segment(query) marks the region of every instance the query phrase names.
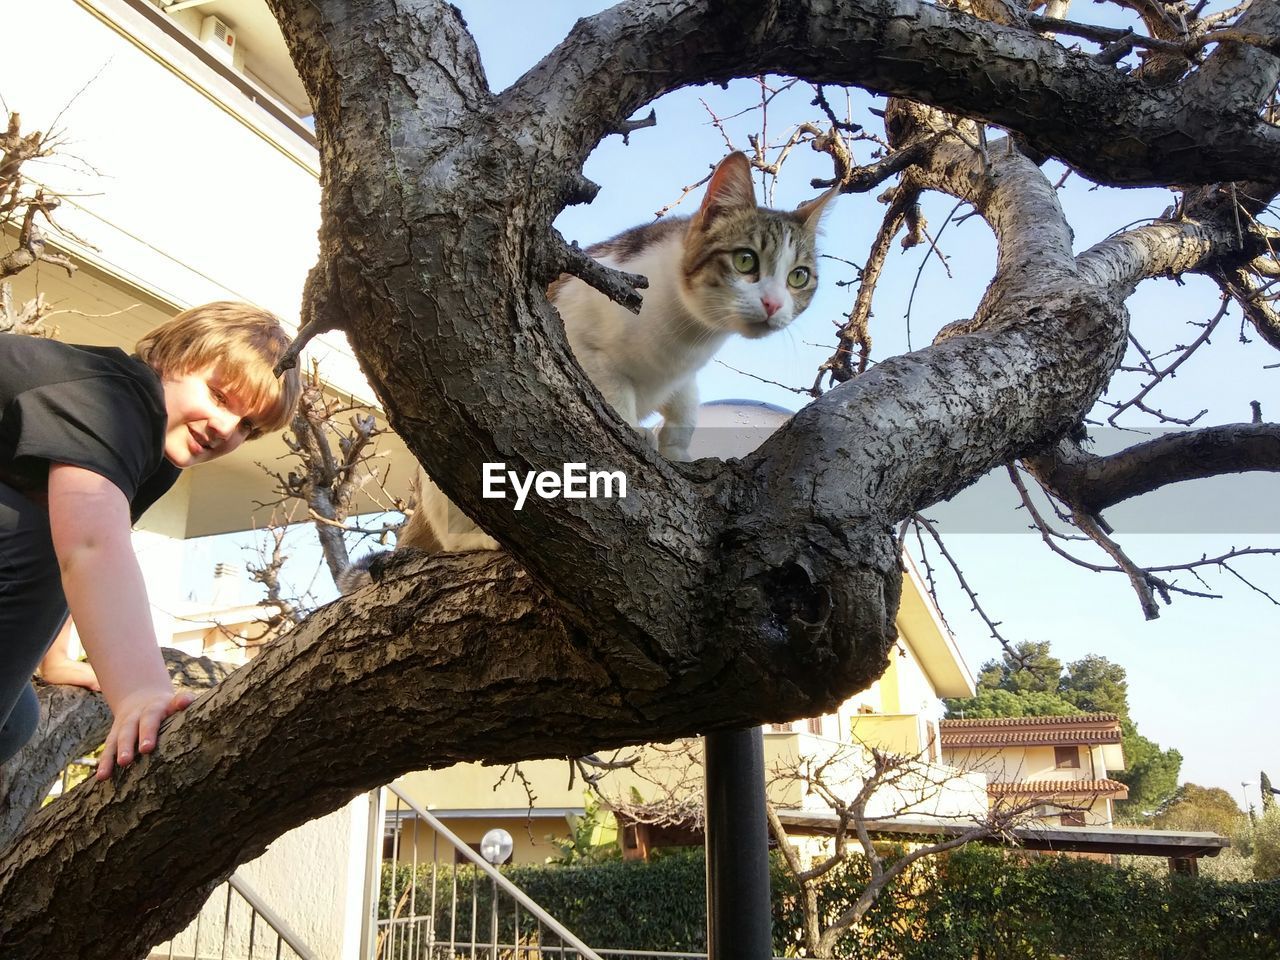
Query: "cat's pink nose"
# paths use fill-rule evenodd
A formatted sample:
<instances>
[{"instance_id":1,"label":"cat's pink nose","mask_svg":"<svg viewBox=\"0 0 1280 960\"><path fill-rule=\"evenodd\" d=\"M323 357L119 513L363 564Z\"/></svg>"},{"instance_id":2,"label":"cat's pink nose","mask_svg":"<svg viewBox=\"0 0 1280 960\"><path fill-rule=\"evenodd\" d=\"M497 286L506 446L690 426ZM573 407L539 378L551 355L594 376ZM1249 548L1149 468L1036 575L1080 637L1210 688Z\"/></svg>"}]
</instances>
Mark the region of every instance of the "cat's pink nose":
<instances>
[{"instance_id":1,"label":"cat's pink nose","mask_svg":"<svg viewBox=\"0 0 1280 960\"><path fill-rule=\"evenodd\" d=\"M781 301L777 298L766 295L761 297L761 302L767 317L771 317L781 308Z\"/></svg>"}]
</instances>

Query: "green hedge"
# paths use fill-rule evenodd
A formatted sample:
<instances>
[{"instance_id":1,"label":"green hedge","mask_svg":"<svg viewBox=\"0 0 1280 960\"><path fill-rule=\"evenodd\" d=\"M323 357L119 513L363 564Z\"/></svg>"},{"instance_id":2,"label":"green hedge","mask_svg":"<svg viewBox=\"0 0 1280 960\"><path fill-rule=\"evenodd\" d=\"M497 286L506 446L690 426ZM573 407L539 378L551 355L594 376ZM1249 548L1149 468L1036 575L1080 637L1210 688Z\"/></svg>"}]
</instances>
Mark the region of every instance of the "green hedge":
<instances>
[{"instance_id":1,"label":"green hedge","mask_svg":"<svg viewBox=\"0 0 1280 960\"><path fill-rule=\"evenodd\" d=\"M862 925L841 942L837 955L848 960L1277 960L1280 956L1280 883L1222 883L1202 878L1147 876L1093 861L1048 857L1025 859L989 849L971 848L922 864L882 896ZM618 862L572 866L525 866L504 868L503 873L587 943L600 947L705 952L705 884L701 851L665 855L649 864ZM448 896L439 897L437 928L470 931L473 881L478 925L483 937L490 931L489 883L468 867L457 867L462 894L455 911ZM802 923L793 882L774 864L774 933L776 953L800 957ZM867 880L865 862L858 858L849 864L823 888L823 908L833 916L853 902ZM385 868L380 917L390 916L389 868ZM509 942L515 918L501 917L501 937ZM410 870L397 868L396 890L403 890ZM438 879L441 891L450 889L447 868ZM428 912L419 893L418 913Z\"/></svg>"},{"instance_id":2,"label":"green hedge","mask_svg":"<svg viewBox=\"0 0 1280 960\"><path fill-rule=\"evenodd\" d=\"M572 932L589 944L618 948L679 950L706 952L706 918L703 858L700 851L662 856L649 863L619 861L569 866L507 866L501 872ZM436 930L470 934L473 910L480 936L487 941L492 931L492 882L472 866L442 866L436 874ZM418 916L431 913L431 873L429 865L421 867L415 905ZM390 866L384 865L378 918L387 919L393 910ZM505 906L499 919L499 938L510 943L515 924L514 912ZM402 865L395 870L394 888L398 900L410 878L410 868ZM522 935L529 935L537 924L525 915L520 922ZM458 895L456 904L452 894L456 870ZM410 956L408 951L395 949L396 958ZM500 907L510 901L500 897Z\"/></svg>"},{"instance_id":3,"label":"green hedge","mask_svg":"<svg viewBox=\"0 0 1280 960\"><path fill-rule=\"evenodd\" d=\"M915 936L902 944L903 960L1159 960L1273 960L1280 957L1280 883L1226 883L1184 876L1156 876L1115 869L1099 862L1061 858L1037 858L1024 861L986 849L963 850L935 866L936 877L921 908Z\"/></svg>"},{"instance_id":4,"label":"green hedge","mask_svg":"<svg viewBox=\"0 0 1280 960\"><path fill-rule=\"evenodd\" d=\"M503 870L508 877L588 944L614 948L653 949L652 943L662 943L664 950L706 952L706 918L704 861L700 851L695 854L685 852L661 857L648 864L628 860L561 868L519 867Z\"/></svg>"}]
</instances>

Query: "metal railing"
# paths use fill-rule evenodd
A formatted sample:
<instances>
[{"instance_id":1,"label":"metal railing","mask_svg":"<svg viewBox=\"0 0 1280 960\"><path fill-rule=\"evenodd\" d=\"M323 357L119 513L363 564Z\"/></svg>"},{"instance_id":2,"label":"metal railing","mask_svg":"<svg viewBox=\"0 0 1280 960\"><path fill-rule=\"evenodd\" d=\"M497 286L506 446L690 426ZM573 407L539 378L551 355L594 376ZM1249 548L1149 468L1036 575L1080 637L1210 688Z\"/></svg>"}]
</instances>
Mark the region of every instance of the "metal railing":
<instances>
[{"instance_id":1,"label":"metal railing","mask_svg":"<svg viewBox=\"0 0 1280 960\"><path fill-rule=\"evenodd\" d=\"M214 891L196 918L188 928L170 941L153 948L149 960L320 960L275 912L271 910L242 878L233 874L223 886Z\"/></svg>"},{"instance_id":2,"label":"metal railing","mask_svg":"<svg viewBox=\"0 0 1280 960\"><path fill-rule=\"evenodd\" d=\"M603 960L601 953L587 946L436 818L392 785L396 820L412 823L411 832L396 831L387 879L374 903L378 913L374 960ZM411 854L400 864L402 841L411 844ZM419 823L428 829L431 836L419 837ZM423 846L429 844L430 859L423 857ZM407 808L414 817L400 817ZM441 863L442 851L449 861Z\"/></svg>"}]
</instances>

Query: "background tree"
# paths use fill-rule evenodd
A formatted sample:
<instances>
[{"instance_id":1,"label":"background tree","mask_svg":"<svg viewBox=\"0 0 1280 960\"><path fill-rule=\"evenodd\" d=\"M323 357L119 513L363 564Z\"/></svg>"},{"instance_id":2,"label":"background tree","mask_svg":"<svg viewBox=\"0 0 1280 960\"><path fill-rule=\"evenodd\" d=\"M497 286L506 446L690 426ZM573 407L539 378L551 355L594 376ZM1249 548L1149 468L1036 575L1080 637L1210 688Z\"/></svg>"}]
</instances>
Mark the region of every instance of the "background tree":
<instances>
[{"instance_id":1,"label":"background tree","mask_svg":"<svg viewBox=\"0 0 1280 960\"><path fill-rule=\"evenodd\" d=\"M953 719L971 719L1001 717L1042 716L1064 716L1083 712L1082 710L1055 693L1039 691L1019 694L1003 689L985 689L972 698L952 699L947 701L947 717Z\"/></svg>"},{"instance_id":2,"label":"background tree","mask_svg":"<svg viewBox=\"0 0 1280 960\"><path fill-rule=\"evenodd\" d=\"M1126 822L1143 821L1172 798L1177 788L1182 759L1181 753L1175 748L1165 748L1139 733L1134 722L1128 717L1122 719L1122 743L1127 766L1114 774L1114 778L1127 785L1129 792L1128 798L1116 803L1117 816Z\"/></svg>"},{"instance_id":3,"label":"background tree","mask_svg":"<svg viewBox=\"0 0 1280 960\"><path fill-rule=\"evenodd\" d=\"M388 431L372 410L347 404L325 393L320 368L315 364L303 378L304 387L297 412L283 435L290 453L285 470L278 465L258 465L272 478L276 500L258 506L271 506L273 521L258 548L258 561L247 568L252 579L263 587L264 627L273 635L292 627L318 606L317 593L289 588L296 579L285 576L284 567L291 554L284 543L291 523L309 523L317 538L328 580L335 583L351 562L350 549L368 540L384 546L399 528L408 505L387 489L391 471L385 452L378 451L379 441ZM361 495L380 508L380 520L368 527L352 514Z\"/></svg>"},{"instance_id":4,"label":"background tree","mask_svg":"<svg viewBox=\"0 0 1280 960\"><path fill-rule=\"evenodd\" d=\"M804 918L804 946L809 956L827 960L846 955L842 950L879 898L901 883L913 884L911 868L925 860L994 836L1009 836L1014 827L1028 823L1045 798L1037 797L992 807L984 817L939 817L940 822L950 819L955 830L932 837L917 837L906 847L886 843L878 827L891 820L927 809L958 778L921 758L857 746L866 763L855 763L862 773L854 785L833 774L847 758L839 751L819 763L775 773L778 779L795 781L825 802L834 815L831 846L807 862L797 850L774 805L766 805L770 831L787 866L788 874L799 889L798 902ZM865 871L865 882L856 886L851 901L834 906L823 893L834 877L849 870L855 866Z\"/></svg>"},{"instance_id":5,"label":"background tree","mask_svg":"<svg viewBox=\"0 0 1280 960\"><path fill-rule=\"evenodd\" d=\"M1247 822L1247 817L1227 791L1220 788L1208 788L1192 783L1184 783L1178 787L1172 799L1161 808L1152 819L1152 826L1160 829L1190 831L1210 831L1226 837L1234 836Z\"/></svg>"},{"instance_id":6,"label":"background tree","mask_svg":"<svg viewBox=\"0 0 1280 960\"><path fill-rule=\"evenodd\" d=\"M1280 877L1280 807L1274 806L1254 820L1251 836L1254 864L1254 878L1260 880L1274 880Z\"/></svg>"},{"instance_id":7,"label":"background tree","mask_svg":"<svg viewBox=\"0 0 1280 960\"><path fill-rule=\"evenodd\" d=\"M12 288L8 278L38 263L50 263L73 274L76 268L70 260L47 244L42 224L49 225L62 198L33 183L29 175L31 165L52 157L61 143L61 134L36 131L23 133L20 114L9 112L7 128L0 132L0 230L13 237L13 244L0 258L0 333L15 333L42 336L52 335L53 329L46 321L50 309L41 295L20 304L14 302Z\"/></svg>"},{"instance_id":8,"label":"background tree","mask_svg":"<svg viewBox=\"0 0 1280 960\"><path fill-rule=\"evenodd\" d=\"M1231 839L1231 845L1214 857L1200 859L1199 866L1201 875L1213 879L1236 882L1246 882L1257 878L1254 827L1249 818L1228 792L1220 788L1209 788L1193 783L1180 784L1173 796L1150 819L1150 826L1158 829L1197 832L1211 832ZM1163 864L1147 858L1123 858L1131 867L1158 875L1166 872Z\"/></svg>"},{"instance_id":9,"label":"background tree","mask_svg":"<svg viewBox=\"0 0 1280 960\"><path fill-rule=\"evenodd\" d=\"M1275 796L1277 792L1272 786L1270 779L1265 771L1261 771L1259 784L1260 788L1262 808L1264 813L1271 808L1275 803Z\"/></svg>"},{"instance_id":10,"label":"background tree","mask_svg":"<svg viewBox=\"0 0 1280 960\"><path fill-rule=\"evenodd\" d=\"M780 757L767 773L770 797L766 811L771 835L778 848L783 876L803 919L801 943L810 957L845 957L851 944L877 942L867 916L882 897L910 899L923 882L916 866L943 853L997 836L1010 843L1014 828L1035 822L1038 809L1047 803L1063 810L1085 809L1053 796L1028 796L987 809L985 791L975 778L917 755L901 755L859 741L832 745L802 758ZM648 746L625 765L644 786L619 790L617 783L596 777L586 803L587 819L574 826L572 841L559 845L569 856L557 862L587 863L616 858L619 852L612 833L602 846L600 813L611 810L623 823L698 831L705 829L703 747L700 739ZM818 800L830 811L829 836L792 838L776 802L786 796ZM914 835L907 844L892 832L896 820L919 818L923 813L937 827L934 835ZM947 814L958 803L970 812ZM975 798L984 812L972 813ZM778 953L787 948L775 942Z\"/></svg>"},{"instance_id":11,"label":"background tree","mask_svg":"<svg viewBox=\"0 0 1280 960\"><path fill-rule=\"evenodd\" d=\"M460 13L438 0L270 0L314 105L322 165L321 259L306 284L307 331L342 326L396 430L449 496L507 548L498 556L399 557L382 567L379 587L322 609L170 724L164 753L47 809L0 861L0 955L133 958L185 923L209 888L281 832L401 772L465 760L582 755L601 747L824 713L880 674L893 647L904 523L994 468L1021 463L1054 492L1061 509L1133 586L1147 615L1182 586L1127 557L1100 516L1109 506L1179 480L1228 470L1276 468L1274 423L1207 426L1103 458L1081 451L1074 430L1121 367L1130 338L1126 301L1145 278L1199 272L1220 281L1264 343L1280 343L1268 282L1274 229L1264 221L1280 156L1274 113L1280 9L1268 0L1223 15L1142 7L1143 33L1114 34L987 4L971 12L906 0L843 3L694 0L656 6L635 0L578 23L561 45L503 92L491 90ZM580 171L589 151L653 98L682 85L767 72L888 94L882 155L840 177L846 191L871 190L902 173L890 196L896 234L923 189L967 202L999 244L991 283L972 316L945 325L931 346L851 372L743 461L669 464L615 416L571 360L544 287L566 271L633 305L639 281L602 268L551 229L562 207L596 195ZM1179 203L1079 254L1043 160L1050 156L1101 184L1177 186ZM529 502L518 518L476 485L481 464L497 458L524 470L584 460L626 472L633 495L621 511L612 503L560 499ZM1227 568L1256 554L1242 551L1203 563ZM1078 33L1100 53L1067 49Z\"/></svg>"},{"instance_id":12,"label":"background tree","mask_svg":"<svg viewBox=\"0 0 1280 960\"><path fill-rule=\"evenodd\" d=\"M1025 641L1004 652L1000 660L987 661L980 669L977 681L978 691L1004 690L1017 695L1028 693L1058 693L1061 685L1062 662L1050 654L1048 642Z\"/></svg>"},{"instance_id":13,"label":"background tree","mask_svg":"<svg viewBox=\"0 0 1280 960\"><path fill-rule=\"evenodd\" d=\"M1129 715L1126 669L1101 655L1091 654L1083 658L1068 664L1059 681L1059 692L1063 698L1085 712L1112 713L1125 718Z\"/></svg>"}]
</instances>

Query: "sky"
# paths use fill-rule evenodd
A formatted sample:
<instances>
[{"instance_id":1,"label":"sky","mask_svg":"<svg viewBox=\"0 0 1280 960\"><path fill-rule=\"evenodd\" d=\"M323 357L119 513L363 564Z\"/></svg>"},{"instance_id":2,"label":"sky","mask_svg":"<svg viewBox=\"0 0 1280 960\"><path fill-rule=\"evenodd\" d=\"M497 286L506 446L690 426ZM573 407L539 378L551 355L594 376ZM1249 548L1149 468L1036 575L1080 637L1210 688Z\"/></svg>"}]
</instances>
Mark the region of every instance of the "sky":
<instances>
[{"instance_id":1,"label":"sky","mask_svg":"<svg viewBox=\"0 0 1280 960\"><path fill-rule=\"evenodd\" d=\"M1153 622L1145 622L1135 596L1122 576L1084 571L1052 555L1027 528L1011 484L996 476L932 511L984 606L1008 641L1047 640L1063 663L1096 652L1127 668L1131 714L1145 735L1183 753L1182 780L1224 788L1239 802L1258 803L1258 771L1280 777L1280 749L1270 733L1271 687L1277 676L1280 610L1269 598L1229 575L1206 576L1216 600L1179 597ZM744 79L728 86L680 91L654 103L658 126L601 143L584 170L603 189L594 204L566 209L557 226L566 237L587 244L649 220L728 152L725 135L740 149L760 126L760 111L740 112L760 102L761 85ZM924 203L930 229L948 263L916 250L894 254L879 288L871 330L876 360L928 343L941 325L970 314L991 275L995 248L981 219L949 220L955 201L934 196ZM1185 483L1109 515L1125 548L1140 562L1166 563L1219 553L1234 546L1280 546L1280 515L1273 475ZM797 387L809 387L854 296L852 269L836 260L823 260L818 296L791 328L765 341L732 341L700 378L702 400L750 397L797 409L809 398L730 369ZM1206 409L1201 424L1248 421L1250 400L1261 401L1266 418L1276 417L1277 357L1260 343L1242 344L1238 311L1231 311L1210 344L1151 396L1164 410L1186 417ZM476 0L458 3L474 35L492 88L503 89L550 50L578 18L607 6L602 3L501 4ZM1218 306L1216 287L1190 277L1184 286L1168 280L1148 281L1130 302L1134 331L1153 352L1190 341ZM1174 200L1169 191L1096 189L1072 176L1060 194L1081 251L1115 231L1162 213ZM884 210L874 193L841 197L825 222L824 254L861 263ZM1001 649L946 569L938 567L940 604L973 673ZM824 157L796 150L775 187L769 205L788 208L814 196L809 178L831 176ZM783 143L795 122L812 117L811 91L802 87L777 96L769 104L767 140ZM1239 563L1256 586L1280 599L1280 557ZM870 97L854 97L854 119L875 130ZM1099 443L1137 442L1146 434L1107 430ZM1124 398L1133 394L1132 378L1119 378L1110 396ZM859 164L872 161L873 142L854 147ZM692 212L702 193L698 189L675 212ZM204 548L210 563L223 558L218 547ZM725 119L724 132L710 121L710 110ZM1055 182L1064 171L1050 163L1045 169ZM1201 590L1185 573L1178 582Z\"/></svg>"}]
</instances>

